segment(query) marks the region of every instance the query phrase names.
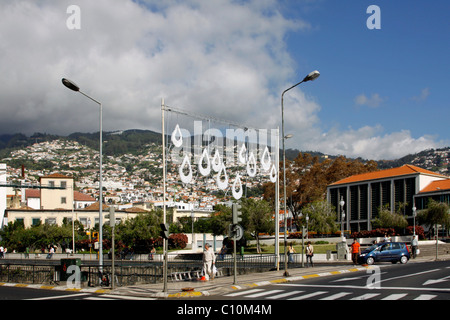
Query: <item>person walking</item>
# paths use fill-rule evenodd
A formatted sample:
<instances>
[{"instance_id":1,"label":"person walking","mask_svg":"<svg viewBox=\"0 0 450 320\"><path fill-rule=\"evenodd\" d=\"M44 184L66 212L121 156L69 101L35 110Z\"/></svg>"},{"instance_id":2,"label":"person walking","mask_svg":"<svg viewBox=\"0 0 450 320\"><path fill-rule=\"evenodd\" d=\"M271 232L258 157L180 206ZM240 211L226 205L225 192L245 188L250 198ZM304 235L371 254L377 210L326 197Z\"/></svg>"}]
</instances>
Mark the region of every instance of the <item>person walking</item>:
<instances>
[{"instance_id":1,"label":"person walking","mask_svg":"<svg viewBox=\"0 0 450 320\"><path fill-rule=\"evenodd\" d=\"M209 279L213 280L214 278L214 273L213 271L215 263L215 254L213 250L207 242L205 245L205 249L203 253L203 271L205 278L206 281L210 280Z\"/></svg>"},{"instance_id":2,"label":"person walking","mask_svg":"<svg viewBox=\"0 0 450 320\"><path fill-rule=\"evenodd\" d=\"M411 243L412 255L413 259L415 259L417 255L418 245L418 238L417 240L418 236L416 235L414 235L412 240Z\"/></svg>"},{"instance_id":3,"label":"person walking","mask_svg":"<svg viewBox=\"0 0 450 320\"><path fill-rule=\"evenodd\" d=\"M313 264L312 258L314 255L314 251L313 246L312 246L310 241L308 241L305 249L306 253L306 259L307 267L309 267L309 263L311 263L311 267L314 267L314 262Z\"/></svg>"},{"instance_id":4,"label":"person walking","mask_svg":"<svg viewBox=\"0 0 450 320\"><path fill-rule=\"evenodd\" d=\"M355 237L351 246L352 250L352 260L355 266L356 265L358 264L358 258L361 252L360 245Z\"/></svg>"},{"instance_id":5,"label":"person walking","mask_svg":"<svg viewBox=\"0 0 450 320\"><path fill-rule=\"evenodd\" d=\"M288 263L292 263L294 262L293 255L295 253L296 253L295 249L293 248L292 243L289 245L288 252L288 256L289 258Z\"/></svg>"}]
</instances>

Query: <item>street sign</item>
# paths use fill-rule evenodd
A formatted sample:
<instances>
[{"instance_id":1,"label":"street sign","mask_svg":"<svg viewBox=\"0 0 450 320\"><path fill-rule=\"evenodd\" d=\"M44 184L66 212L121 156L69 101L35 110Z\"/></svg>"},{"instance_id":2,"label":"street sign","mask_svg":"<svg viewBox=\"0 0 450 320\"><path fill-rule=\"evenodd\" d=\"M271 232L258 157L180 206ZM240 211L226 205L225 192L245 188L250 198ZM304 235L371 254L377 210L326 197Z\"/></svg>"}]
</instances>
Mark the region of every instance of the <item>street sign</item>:
<instances>
[{"instance_id":1,"label":"street sign","mask_svg":"<svg viewBox=\"0 0 450 320\"><path fill-rule=\"evenodd\" d=\"M231 224L229 228L229 235L233 240L238 241L242 238L244 234L244 230L243 227L237 224Z\"/></svg>"}]
</instances>

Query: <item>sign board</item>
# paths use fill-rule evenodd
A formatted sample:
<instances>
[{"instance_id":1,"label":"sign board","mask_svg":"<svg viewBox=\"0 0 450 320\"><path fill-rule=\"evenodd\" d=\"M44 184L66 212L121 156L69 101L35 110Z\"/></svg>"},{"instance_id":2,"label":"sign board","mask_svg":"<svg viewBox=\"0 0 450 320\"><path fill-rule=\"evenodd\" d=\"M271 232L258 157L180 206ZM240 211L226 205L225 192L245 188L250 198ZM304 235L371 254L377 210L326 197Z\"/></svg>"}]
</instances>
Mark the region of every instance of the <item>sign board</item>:
<instances>
[{"instance_id":1,"label":"sign board","mask_svg":"<svg viewBox=\"0 0 450 320\"><path fill-rule=\"evenodd\" d=\"M244 230L242 226L237 224L231 224L229 227L229 237L236 241L238 241L242 238L244 234Z\"/></svg>"}]
</instances>

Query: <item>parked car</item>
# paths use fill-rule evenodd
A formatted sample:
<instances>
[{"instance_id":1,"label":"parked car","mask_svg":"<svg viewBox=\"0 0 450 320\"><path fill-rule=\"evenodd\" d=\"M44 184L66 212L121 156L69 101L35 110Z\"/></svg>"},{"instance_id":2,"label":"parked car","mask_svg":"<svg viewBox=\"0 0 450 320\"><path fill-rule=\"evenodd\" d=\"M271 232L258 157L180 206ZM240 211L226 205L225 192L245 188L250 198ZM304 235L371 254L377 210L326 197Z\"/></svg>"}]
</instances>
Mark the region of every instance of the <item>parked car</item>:
<instances>
[{"instance_id":1,"label":"parked car","mask_svg":"<svg viewBox=\"0 0 450 320\"><path fill-rule=\"evenodd\" d=\"M407 263L410 258L410 254L408 246L404 243L400 242L386 242L382 243L375 244L368 248L362 251L358 259L358 263L371 265L377 262L390 262L395 263L399 262L403 264Z\"/></svg>"}]
</instances>

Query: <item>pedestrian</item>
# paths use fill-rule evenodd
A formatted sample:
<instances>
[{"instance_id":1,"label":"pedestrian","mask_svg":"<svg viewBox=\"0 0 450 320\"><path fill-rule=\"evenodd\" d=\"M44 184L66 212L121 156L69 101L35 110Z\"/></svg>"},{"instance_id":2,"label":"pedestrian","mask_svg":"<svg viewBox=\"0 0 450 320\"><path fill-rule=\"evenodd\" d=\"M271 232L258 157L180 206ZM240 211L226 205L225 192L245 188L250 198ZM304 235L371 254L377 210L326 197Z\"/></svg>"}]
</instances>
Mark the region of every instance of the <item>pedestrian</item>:
<instances>
[{"instance_id":1,"label":"pedestrian","mask_svg":"<svg viewBox=\"0 0 450 320\"><path fill-rule=\"evenodd\" d=\"M149 256L149 260L154 260L154 255L156 252L155 248L156 247L152 246Z\"/></svg>"},{"instance_id":2,"label":"pedestrian","mask_svg":"<svg viewBox=\"0 0 450 320\"><path fill-rule=\"evenodd\" d=\"M310 241L308 241L305 249L306 253L306 259L307 267L309 267L309 263L311 263L311 267L314 267L314 262L313 264L312 258L314 255L314 251L313 246L312 246Z\"/></svg>"},{"instance_id":3,"label":"pedestrian","mask_svg":"<svg viewBox=\"0 0 450 320\"><path fill-rule=\"evenodd\" d=\"M55 250L53 246L50 246L49 252L46 258L48 259L52 259L53 253L54 255Z\"/></svg>"},{"instance_id":4,"label":"pedestrian","mask_svg":"<svg viewBox=\"0 0 450 320\"><path fill-rule=\"evenodd\" d=\"M219 260L224 260L225 256L227 252L227 248L226 244L223 244L223 245L219 253Z\"/></svg>"},{"instance_id":5,"label":"pedestrian","mask_svg":"<svg viewBox=\"0 0 450 320\"><path fill-rule=\"evenodd\" d=\"M412 252L412 256L415 260L417 254L418 248L418 241L417 237L419 236L415 235L414 235L412 240L411 243Z\"/></svg>"},{"instance_id":6,"label":"pedestrian","mask_svg":"<svg viewBox=\"0 0 450 320\"><path fill-rule=\"evenodd\" d=\"M289 245L288 252L288 256L289 258L288 263L292 263L294 262L293 258L293 254L296 253L295 249L293 248L292 243Z\"/></svg>"},{"instance_id":7,"label":"pedestrian","mask_svg":"<svg viewBox=\"0 0 450 320\"><path fill-rule=\"evenodd\" d=\"M356 238L354 238L351 246L352 250L352 260L355 266L358 262L358 258L361 252L360 248L360 244L358 242Z\"/></svg>"},{"instance_id":8,"label":"pedestrian","mask_svg":"<svg viewBox=\"0 0 450 320\"><path fill-rule=\"evenodd\" d=\"M391 240L390 236L386 233L385 232L384 241L385 242L390 242Z\"/></svg>"},{"instance_id":9,"label":"pedestrian","mask_svg":"<svg viewBox=\"0 0 450 320\"><path fill-rule=\"evenodd\" d=\"M213 280L214 278L214 274L213 270L215 265L215 254L214 252L208 243L205 244L205 249L203 253L203 271L205 278L206 281L210 279Z\"/></svg>"}]
</instances>

